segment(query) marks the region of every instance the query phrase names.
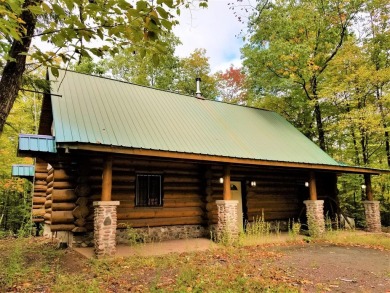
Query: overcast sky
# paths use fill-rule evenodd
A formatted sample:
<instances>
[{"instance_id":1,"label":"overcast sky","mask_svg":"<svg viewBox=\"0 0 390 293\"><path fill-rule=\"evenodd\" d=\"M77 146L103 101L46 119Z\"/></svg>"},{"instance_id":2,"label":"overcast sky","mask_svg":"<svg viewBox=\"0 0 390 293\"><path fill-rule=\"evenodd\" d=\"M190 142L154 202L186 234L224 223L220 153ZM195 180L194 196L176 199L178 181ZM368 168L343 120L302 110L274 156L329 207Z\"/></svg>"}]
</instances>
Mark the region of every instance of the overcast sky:
<instances>
[{"instance_id":1,"label":"overcast sky","mask_svg":"<svg viewBox=\"0 0 390 293\"><path fill-rule=\"evenodd\" d=\"M182 9L179 19L180 23L174 30L175 35L178 36L183 44L176 49L176 54L180 57L187 57L197 48L203 48L207 50L206 55L209 59L212 72L226 69L232 64L236 66L241 65L240 56L240 48L243 43L240 31L246 27L233 16L233 11L229 9L228 3L234 1L230 0L209 0L208 9Z\"/></svg>"}]
</instances>

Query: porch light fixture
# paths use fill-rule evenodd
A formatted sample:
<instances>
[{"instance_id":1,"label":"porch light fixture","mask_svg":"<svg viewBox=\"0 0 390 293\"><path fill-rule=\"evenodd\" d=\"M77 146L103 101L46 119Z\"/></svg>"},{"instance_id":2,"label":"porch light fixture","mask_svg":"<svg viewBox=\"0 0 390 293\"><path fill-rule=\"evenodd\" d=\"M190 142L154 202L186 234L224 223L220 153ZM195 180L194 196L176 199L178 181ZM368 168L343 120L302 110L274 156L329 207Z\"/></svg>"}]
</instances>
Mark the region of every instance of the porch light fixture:
<instances>
[{"instance_id":1,"label":"porch light fixture","mask_svg":"<svg viewBox=\"0 0 390 293\"><path fill-rule=\"evenodd\" d=\"M254 187L256 186L256 181L251 181L250 184L253 188Z\"/></svg>"},{"instance_id":2,"label":"porch light fixture","mask_svg":"<svg viewBox=\"0 0 390 293\"><path fill-rule=\"evenodd\" d=\"M309 187L309 182L306 181L304 185L306 186L304 187Z\"/></svg>"},{"instance_id":3,"label":"porch light fixture","mask_svg":"<svg viewBox=\"0 0 390 293\"><path fill-rule=\"evenodd\" d=\"M222 176L221 178L220 176L219 181L219 183L223 184L223 180L224 181Z\"/></svg>"}]
</instances>

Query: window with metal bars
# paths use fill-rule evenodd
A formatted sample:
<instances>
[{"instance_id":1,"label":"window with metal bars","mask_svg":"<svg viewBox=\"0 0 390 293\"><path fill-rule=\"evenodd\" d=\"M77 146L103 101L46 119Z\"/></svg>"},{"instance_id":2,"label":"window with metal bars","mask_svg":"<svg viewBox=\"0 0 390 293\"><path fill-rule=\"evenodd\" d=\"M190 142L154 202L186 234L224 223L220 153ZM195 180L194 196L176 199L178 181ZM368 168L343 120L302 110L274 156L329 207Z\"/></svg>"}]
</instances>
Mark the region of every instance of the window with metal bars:
<instances>
[{"instance_id":1,"label":"window with metal bars","mask_svg":"<svg viewBox=\"0 0 390 293\"><path fill-rule=\"evenodd\" d=\"M157 207L162 206L162 176L154 174L137 174L136 179L136 196L135 205L138 207Z\"/></svg>"}]
</instances>

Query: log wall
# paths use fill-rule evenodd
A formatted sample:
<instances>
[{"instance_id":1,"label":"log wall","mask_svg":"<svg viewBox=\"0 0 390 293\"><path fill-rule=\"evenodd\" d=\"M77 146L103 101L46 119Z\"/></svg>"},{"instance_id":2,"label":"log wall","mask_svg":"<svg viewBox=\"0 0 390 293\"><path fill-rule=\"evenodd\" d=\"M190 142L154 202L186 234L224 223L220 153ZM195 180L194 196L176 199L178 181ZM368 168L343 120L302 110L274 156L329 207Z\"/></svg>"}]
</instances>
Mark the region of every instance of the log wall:
<instances>
[{"instance_id":1,"label":"log wall","mask_svg":"<svg viewBox=\"0 0 390 293\"><path fill-rule=\"evenodd\" d=\"M118 227L124 227L128 225L135 228L140 227L150 227L170 225L202 225L206 223L204 183L202 169L197 164L164 162L141 160L131 160L124 158L114 158L113 163L112 201L120 201L120 205L117 207ZM163 185L163 207L135 207L135 196L136 174L138 173L162 174ZM90 210L87 219L87 226L90 231L93 227L93 213L92 202L101 200L102 168L104 162L100 159L94 158L89 160L88 164L89 168L88 183L91 190L88 206Z\"/></svg>"},{"instance_id":2,"label":"log wall","mask_svg":"<svg viewBox=\"0 0 390 293\"><path fill-rule=\"evenodd\" d=\"M52 232L61 231L72 231L75 227L75 219L73 215L73 211L76 207L75 203L77 199L74 188L74 175L70 169L70 166L64 163L59 164L53 164L47 173L46 181L47 185L45 207L45 216L44 214L45 224L49 225Z\"/></svg>"},{"instance_id":3,"label":"log wall","mask_svg":"<svg viewBox=\"0 0 390 293\"><path fill-rule=\"evenodd\" d=\"M47 173L47 163L39 161L37 161L35 167L35 172L34 189L32 203L32 212L33 218L32 216L33 222L37 223L44 222L45 208L46 195L47 185L46 181Z\"/></svg>"},{"instance_id":4,"label":"log wall","mask_svg":"<svg viewBox=\"0 0 390 293\"><path fill-rule=\"evenodd\" d=\"M223 199L223 185L218 181L223 173L223 166L180 162L134 159L127 157L114 157L112 175L112 201L121 201L117 209L118 227L152 227L176 225L198 225L209 226L217 224L218 220L216 201ZM75 232L93 231L93 201L101 201L103 161L102 157L89 157L88 155L73 159L78 164L62 164L47 173L44 205L45 209L45 222L50 225L52 231L63 230L71 230ZM309 180L309 171L287 170L231 166L231 181L240 181L242 186L244 216L249 222L263 216L266 221L295 219L305 215L303 201L309 198L309 190L304 183ZM137 173L161 174L163 182L163 207L135 207L136 177ZM321 174L317 175L319 200L331 196L336 199L336 174ZM249 186L252 180L256 181L256 187Z\"/></svg>"},{"instance_id":5,"label":"log wall","mask_svg":"<svg viewBox=\"0 0 390 293\"><path fill-rule=\"evenodd\" d=\"M231 170L231 181L240 181L241 183L243 198L243 209L247 222L252 222L253 220L264 216L265 221L295 219L299 217L304 207L303 201L309 197L308 189L304 185L305 181L308 181L308 172L296 171L284 171L269 169L259 169L239 167L233 167ZM212 175L208 181L209 191L206 208L210 225L218 223L217 207L214 201L223 199L223 184L219 183L219 178L222 177L223 172L221 167L212 167ZM256 181L256 187L250 186L250 181Z\"/></svg>"}]
</instances>

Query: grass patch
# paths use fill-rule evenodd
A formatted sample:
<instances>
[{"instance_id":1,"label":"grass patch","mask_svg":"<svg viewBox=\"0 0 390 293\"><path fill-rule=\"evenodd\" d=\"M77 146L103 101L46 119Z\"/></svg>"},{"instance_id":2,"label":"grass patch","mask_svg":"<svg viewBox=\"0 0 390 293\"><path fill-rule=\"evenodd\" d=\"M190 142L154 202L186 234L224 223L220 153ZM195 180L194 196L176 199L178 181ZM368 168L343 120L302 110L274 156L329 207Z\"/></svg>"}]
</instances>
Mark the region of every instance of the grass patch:
<instances>
[{"instance_id":1,"label":"grass patch","mask_svg":"<svg viewBox=\"0 0 390 293\"><path fill-rule=\"evenodd\" d=\"M325 233L320 241L324 240L331 243L339 245L343 245L364 246L370 248L376 248L390 250L390 234L377 234L367 233L362 231L344 230L340 230L338 231L333 231Z\"/></svg>"}]
</instances>

